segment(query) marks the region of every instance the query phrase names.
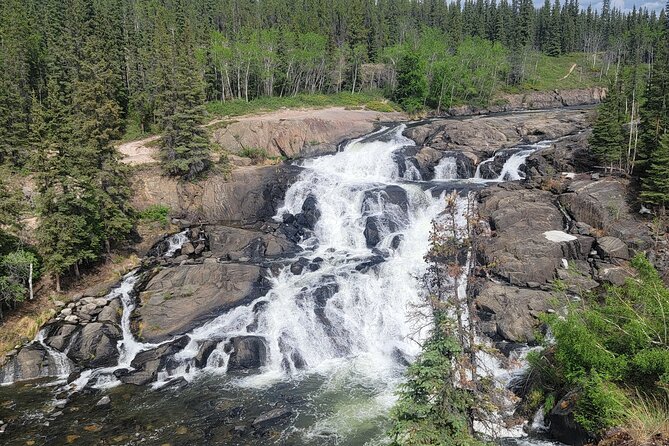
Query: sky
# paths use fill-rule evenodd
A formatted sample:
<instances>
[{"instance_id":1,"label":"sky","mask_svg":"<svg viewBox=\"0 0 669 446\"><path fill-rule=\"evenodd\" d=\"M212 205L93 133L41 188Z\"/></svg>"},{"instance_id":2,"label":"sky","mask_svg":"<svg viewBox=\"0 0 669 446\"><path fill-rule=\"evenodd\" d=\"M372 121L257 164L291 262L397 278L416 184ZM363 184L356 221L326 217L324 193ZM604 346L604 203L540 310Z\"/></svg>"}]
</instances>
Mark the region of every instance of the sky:
<instances>
[{"instance_id":1,"label":"sky","mask_svg":"<svg viewBox=\"0 0 669 446\"><path fill-rule=\"evenodd\" d=\"M615 7L619 9L623 9L625 11L631 11L635 5L639 8L644 7L651 11L654 10L658 12L665 7L665 1L659 0L611 0L611 8ZM591 3L594 9L601 10L602 2L601 0L579 0L579 3L582 8L587 8ZM543 1L535 1L535 5L539 7L543 4ZM553 0L551 0L552 4Z\"/></svg>"}]
</instances>

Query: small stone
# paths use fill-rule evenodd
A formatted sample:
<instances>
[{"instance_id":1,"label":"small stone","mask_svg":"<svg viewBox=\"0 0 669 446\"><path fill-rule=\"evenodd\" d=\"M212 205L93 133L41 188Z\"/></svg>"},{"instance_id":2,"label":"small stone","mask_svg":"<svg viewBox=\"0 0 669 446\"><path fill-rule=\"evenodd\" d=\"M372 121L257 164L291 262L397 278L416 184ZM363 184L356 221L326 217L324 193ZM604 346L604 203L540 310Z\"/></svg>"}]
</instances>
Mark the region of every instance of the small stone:
<instances>
[{"instance_id":1,"label":"small stone","mask_svg":"<svg viewBox=\"0 0 669 446\"><path fill-rule=\"evenodd\" d=\"M598 173L594 173L591 175L591 179L596 181L600 179L600 174Z\"/></svg>"},{"instance_id":2,"label":"small stone","mask_svg":"<svg viewBox=\"0 0 669 446\"><path fill-rule=\"evenodd\" d=\"M192 243L188 242L185 242L181 248L181 254L184 255L190 255L194 253L195 251L195 249Z\"/></svg>"},{"instance_id":3,"label":"small stone","mask_svg":"<svg viewBox=\"0 0 669 446\"><path fill-rule=\"evenodd\" d=\"M97 407L106 406L110 404L111 402L111 400L109 396L105 396L101 398L96 404Z\"/></svg>"},{"instance_id":4,"label":"small stone","mask_svg":"<svg viewBox=\"0 0 669 446\"><path fill-rule=\"evenodd\" d=\"M540 288L541 284L537 282L527 282L527 286L530 288L537 289L535 288Z\"/></svg>"},{"instance_id":5,"label":"small stone","mask_svg":"<svg viewBox=\"0 0 669 446\"><path fill-rule=\"evenodd\" d=\"M75 324L79 322L80 318L75 315L70 315L64 318L64 319L66 322Z\"/></svg>"},{"instance_id":6,"label":"small stone","mask_svg":"<svg viewBox=\"0 0 669 446\"><path fill-rule=\"evenodd\" d=\"M56 307L61 308L65 306L66 305L63 301L57 300L53 301L53 302Z\"/></svg>"},{"instance_id":7,"label":"small stone","mask_svg":"<svg viewBox=\"0 0 669 446\"><path fill-rule=\"evenodd\" d=\"M65 317L70 316L72 313L72 309L70 308L65 308L61 311L61 315Z\"/></svg>"},{"instance_id":8,"label":"small stone","mask_svg":"<svg viewBox=\"0 0 669 446\"><path fill-rule=\"evenodd\" d=\"M95 298L92 303L99 307L107 305L108 301L106 298Z\"/></svg>"}]
</instances>

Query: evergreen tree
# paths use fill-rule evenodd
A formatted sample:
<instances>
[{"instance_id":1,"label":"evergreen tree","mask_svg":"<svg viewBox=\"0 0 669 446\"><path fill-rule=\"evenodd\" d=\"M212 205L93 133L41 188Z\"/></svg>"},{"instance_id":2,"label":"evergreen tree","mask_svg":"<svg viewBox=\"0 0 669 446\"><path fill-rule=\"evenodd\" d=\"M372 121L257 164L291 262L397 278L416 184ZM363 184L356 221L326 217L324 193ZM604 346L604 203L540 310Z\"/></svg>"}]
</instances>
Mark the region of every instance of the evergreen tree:
<instances>
[{"instance_id":1,"label":"evergreen tree","mask_svg":"<svg viewBox=\"0 0 669 446\"><path fill-rule=\"evenodd\" d=\"M589 142L593 152L602 165L612 170L615 163L620 163L625 141L622 128L623 123L621 113L621 99L620 82L615 82L611 86L605 99L599 107L597 119L594 125L592 134Z\"/></svg>"},{"instance_id":2,"label":"evergreen tree","mask_svg":"<svg viewBox=\"0 0 669 446\"><path fill-rule=\"evenodd\" d=\"M665 133L662 137L659 143L653 151L646 174L642 180L641 199L645 202L660 207L663 214L666 214L666 207L669 202L669 133Z\"/></svg>"},{"instance_id":3,"label":"evergreen tree","mask_svg":"<svg viewBox=\"0 0 669 446\"><path fill-rule=\"evenodd\" d=\"M200 175L211 166L209 141L205 130L201 127L205 118L204 99L204 90L201 74L194 59L194 49L188 24L182 34L179 44L171 43L178 48L169 47L170 37L166 29L160 30L160 42L168 58L164 60L159 74L161 91L160 97L159 116L163 133L161 141L161 156L163 168L168 174L191 180Z\"/></svg>"},{"instance_id":4,"label":"evergreen tree","mask_svg":"<svg viewBox=\"0 0 669 446\"><path fill-rule=\"evenodd\" d=\"M428 93L427 88L427 82L421 61L417 53L413 52L407 52L400 61L398 65L397 82L397 86L394 92L394 100L401 104L404 109L411 113L419 111L423 106Z\"/></svg>"}]
</instances>

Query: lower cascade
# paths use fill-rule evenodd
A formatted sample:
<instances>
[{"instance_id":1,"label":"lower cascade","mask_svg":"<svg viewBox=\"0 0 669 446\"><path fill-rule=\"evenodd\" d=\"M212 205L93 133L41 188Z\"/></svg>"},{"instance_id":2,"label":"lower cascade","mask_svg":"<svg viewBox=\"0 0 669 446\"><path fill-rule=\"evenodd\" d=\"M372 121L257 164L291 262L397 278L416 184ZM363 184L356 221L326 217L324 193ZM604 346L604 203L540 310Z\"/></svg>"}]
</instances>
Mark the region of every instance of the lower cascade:
<instances>
[{"instance_id":1,"label":"lower cascade","mask_svg":"<svg viewBox=\"0 0 669 446\"><path fill-rule=\"evenodd\" d=\"M168 398L159 397L160 392L143 392L128 411L168 413L166 423L183 422L202 429L218 420L227 423L245 412L257 431L279 418L288 420L277 435L287 444L386 444L387 415L406 366L420 353L420 344L428 334L430 317L420 310L424 296L421 281L427 267L425 260L432 223L444 211L445 182L459 180L456 158L444 157L435 168L434 180L424 181L415 165L396 155L415 143L403 135L405 125L397 125L351 141L335 154L304 160L297 180L289 187L274 218L277 223L300 226L298 255L268 260L270 290L251 301L231 308L180 337L146 344L134 338L131 319L138 301L135 289L141 283L142 271L132 271L104 300L119 300L121 314L116 363L92 367L72 377L72 364L66 353L44 343L46 333L40 332L35 342L50 363L47 375L68 378L69 384L59 381L59 399L84 389L117 391L119 383L149 384L156 389L178 389ZM480 163L473 179L461 179L476 184L525 178L521 170L527 156L549 144L545 142L508 151ZM248 436L236 443L228 438L230 428L212 433L211 444L269 444L266 435ZM493 358L480 358L486 372L503 386L512 381L514 372L502 369ZM160 250L163 258L173 257L188 239L185 232L172 236ZM21 371L7 366L0 376L6 384L21 378ZM170 436L158 428L147 444L159 444ZM238 433L241 437L247 427L241 426ZM212 400L203 407L201 399Z\"/></svg>"}]
</instances>

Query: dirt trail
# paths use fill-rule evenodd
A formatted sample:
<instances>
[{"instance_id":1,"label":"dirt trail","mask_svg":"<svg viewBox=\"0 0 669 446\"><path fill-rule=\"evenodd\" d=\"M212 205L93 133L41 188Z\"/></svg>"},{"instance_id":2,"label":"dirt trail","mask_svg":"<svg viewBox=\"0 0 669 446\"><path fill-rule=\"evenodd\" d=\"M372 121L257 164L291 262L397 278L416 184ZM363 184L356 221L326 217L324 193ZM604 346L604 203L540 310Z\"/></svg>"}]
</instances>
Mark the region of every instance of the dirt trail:
<instances>
[{"instance_id":1,"label":"dirt trail","mask_svg":"<svg viewBox=\"0 0 669 446\"><path fill-rule=\"evenodd\" d=\"M256 122L275 123L286 121L304 122L308 120L312 121L316 120L337 123L342 128L346 128L360 122L395 121L406 119L406 115L398 112L378 112L370 110L349 110L343 107L330 107L321 109L282 109L274 111L257 113L241 116L217 118L204 125L203 127L210 127L222 122L233 121L237 123L244 122L252 123L254 127ZM159 139L159 134L143 139L124 143L118 146L118 150L123 156L121 162L131 165L140 165L158 162L158 147L153 143ZM317 135L310 135L312 139L319 139Z\"/></svg>"},{"instance_id":2,"label":"dirt trail","mask_svg":"<svg viewBox=\"0 0 669 446\"><path fill-rule=\"evenodd\" d=\"M157 156L158 150L157 146L150 144L161 138L158 134L150 137L139 140L124 143L118 146L118 151L124 156L120 161L123 163L131 165L138 165L158 162Z\"/></svg>"}]
</instances>

